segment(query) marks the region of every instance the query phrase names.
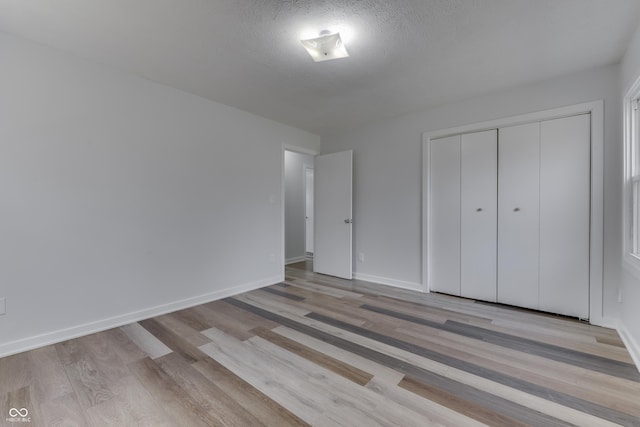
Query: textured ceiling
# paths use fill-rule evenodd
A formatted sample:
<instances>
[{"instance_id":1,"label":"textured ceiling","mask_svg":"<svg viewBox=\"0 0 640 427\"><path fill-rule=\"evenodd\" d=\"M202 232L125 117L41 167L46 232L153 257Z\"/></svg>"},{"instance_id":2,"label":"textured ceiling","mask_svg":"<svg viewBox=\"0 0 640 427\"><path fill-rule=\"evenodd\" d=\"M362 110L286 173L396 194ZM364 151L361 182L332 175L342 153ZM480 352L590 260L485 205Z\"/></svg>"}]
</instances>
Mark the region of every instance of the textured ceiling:
<instances>
[{"instance_id":1,"label":"textured ceiling","mask_svg":"<svg viewBox=\"0 0 640 427\"><path fill-rule=\"evenodd\" d=\"M638 21L640 2L636 0L287 0L0 0L0 30L35 40L197 95L320 134L493 91L620 61ZM351 58L314 63L298 41L302 36L313 37L325 28L342 31Z\"/></svg>"}]
</instances>

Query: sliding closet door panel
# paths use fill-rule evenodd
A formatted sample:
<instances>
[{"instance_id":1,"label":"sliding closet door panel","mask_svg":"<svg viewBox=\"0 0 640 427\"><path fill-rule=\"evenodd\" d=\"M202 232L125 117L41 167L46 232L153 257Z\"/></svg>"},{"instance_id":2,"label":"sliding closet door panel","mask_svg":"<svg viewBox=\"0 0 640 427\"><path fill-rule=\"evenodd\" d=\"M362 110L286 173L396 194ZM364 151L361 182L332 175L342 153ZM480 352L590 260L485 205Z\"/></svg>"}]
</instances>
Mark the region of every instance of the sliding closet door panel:
<instances>
[{"instance_id":1,"label":"sliding closet door panel","mask_svg":"<svg viewBox=\"0 0 640 427\"><path fill-rule=\"evenodd\" d=\"M431 290L460 296L460 135L431 141L430 146L430 172L429 207L430 211L429 244L429 260L428 264L429 284Z\"/></svg>"},{"instance_id":2,"label":"sliding closet door panel","mask_svg":"<svg viewBox=\"0 0 640 427\"><path fill-rule=\"evenodd\" d=\"M590 115L587 114L542 122L541 126L540 235L540 309L557 313L585 318L589 317L589 236L590 214Z\"/></svg>"},{"instance_id":3,"label":"sliding closet door panel","mask_svg":"<svg viewBox=\"0 0 640 427\"><path fill-rule=\"evenodd\" d=\"M461 142L461 296L490 301L496 300L497 192L497 130L493 130L462 135Z\"/></svg>"},{"instance_id":4,"label":"sliding closet door panel","mask_svg":"<svg viewBox=\"0 0 640 427\"><path fill-rule=\"evenodd\" d=\"M499 129L498 186L499 192L498 215L498 302L537 309L538 305L539 257L539 182L540 160L540 123L521 125Z\"/></svg>"}]
</instances>

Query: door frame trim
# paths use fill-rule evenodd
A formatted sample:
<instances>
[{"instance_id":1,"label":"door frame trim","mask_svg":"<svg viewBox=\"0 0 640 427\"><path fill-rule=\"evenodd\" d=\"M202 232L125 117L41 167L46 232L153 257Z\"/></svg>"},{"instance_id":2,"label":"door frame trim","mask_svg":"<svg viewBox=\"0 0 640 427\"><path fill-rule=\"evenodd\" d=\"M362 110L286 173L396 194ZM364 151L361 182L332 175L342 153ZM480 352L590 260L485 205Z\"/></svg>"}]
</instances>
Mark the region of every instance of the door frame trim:
<instances>
[{"instance_id":1,"label":"door frame trim","mask_svg":"<svg viewBox=\"0 0 640 427\"><path fill-rule=\"evenodd\" d=\"M286 237L285 234L285 158L285 152L288 151L297 153L310 155L314 157L320 154L320 151L283 143L281 147L280 157L281 165L280 200L280 225L281 231L280 236L281 240L280 245L281 249L280 260L282 282L285 278L286 257L285 248Z\"/></svg>"},{"instance_id":2,"label":"door frame trim","mask_svg":"<svg viewBox=\"0 0 640 427\"><path fill-rule=\"evenodd\" d=\"M308 179L308 171L311 170L312 172L313 181L315 178L315 156L314 159L314 164L313 168L308 165L303 165L303 175L305 179L305 216L307 216L307 209L306 198L309 192ZM308 248L308 239L309 237L307 233L307 218L305 218L305 243L304 241L305 249L305 260L306 258L306 254L309 253ZM315 228L314 224L312 228L313 229L312 234L315 240ZM312 220L315 221L315 212L312 212ZM315 192L313 198L313 204L315 207ZM311 254L315 252L315 248L314 250Z\"/></svg>"},{"instance_id":3,"label":"door frame trim","mask_svg":"<svg viewBox=\"0 0 640 427\"><path fill-rule=\"evenodd\" d=\"M430 292L428 260L429 255L428 234L430 221L429 212L429 192L430 180L428 167L430 159L429 154L431 140L459 134L469 133L522 124L588 113L591 113L591 191L590 210L589 311L589 320L591 324L603 326L610 326L611 321L604 316L603 296L604 290L603 275L604 259L604 100L595 101L534 112L487 121L422 133L422 255L421 259L422 269L422 275L421 279L423 291Z\"/></svg>"}]
</instances>

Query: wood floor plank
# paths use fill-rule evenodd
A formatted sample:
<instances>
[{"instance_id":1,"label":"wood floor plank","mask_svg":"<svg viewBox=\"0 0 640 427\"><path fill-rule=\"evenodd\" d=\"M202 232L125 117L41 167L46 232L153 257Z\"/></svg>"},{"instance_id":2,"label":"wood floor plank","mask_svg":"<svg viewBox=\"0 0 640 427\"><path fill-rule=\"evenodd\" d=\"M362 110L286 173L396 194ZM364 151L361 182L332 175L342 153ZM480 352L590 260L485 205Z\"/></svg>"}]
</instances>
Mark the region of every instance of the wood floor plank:
<instances>
[{"instance_id":1,"label":"wood floor plank","mask_svg":"<svg viewBox=\"0 0 640 427\"><path fill-rule=\"evenodd\" d=\"M403 356L401 352L393 351L389 354L394 354L398 357L416 364L416 366L426 369L432 373L437 373L447 378L458 382L495 395L529 408L551 415L556 418L564 420L570 423L577 421L582 421L581 425L611 425L611 423L590 416L579 411L570 409L554 403L551 404L542 398L531 395L516 388L512 388L499 383L496 383L486 378L480 377L461 370L449 368L445 365L435 362L428 358L415 358L410 355ZM486 418L478 418L486 422ZM442 395L446 395L445 391ZM470 404L466 406L474 406Z\"/></svg>"},{"instance_id":2,"label":"wood floor plank","mask_svg":"<svg viewBox=\"0 0 640 427\"><path fill-rule=\"evenodd\" d=\"M360 294L354 297L340 293L338 295L334 292L327 293L322 291L328 288L320 287L303 286L297 282L292 282L291 284L287 284L287 287L282 289L283 292L300 297L296 300L301 301L305 299L311 299L317 301L321 305L323 301L332 301L336 302L347 301L351 301L353 305L359 305L362 297Z\"/></svg>"},{"instance_id":3,"label":"wood floor plank","mask_svg":"<svg viewBox=\"0 0 640 427\"><path fill-rule=\"evenodd\" d=\"M283 378L276 375L271 367L265 366L264 361L254 357L243 347L224 336L218 334L216 330L212 328L209 333L216 333L212 342L200 347L202 351L246 382L260 391L307 423L312 425L322 417L323 409L319 403L307 398L297 391L293 391L282 382ZM235 354L244 354L243 358L238 358Z\"/></svg>"},{"instance_id":4,"label":"wood floor plank","mask_svg":"<svg viewBox=\"0 0 640 427\"><path fill-rule=\"evenodd\" d=\"M269 287L264 287L266 288L261 288L260 291L265 292L271 293L272 295L276 295L285 298L290 299L296 301L303 301L304 299L305 298L291 293L276 289Z\"/></svg>"},{"instance_id":5,"label":"wood floor plank","mask_svg":"<svg viewBox=\"0 0 640 427\"><path fill-rule=\"evenodd\" d=\"M196 313L193 307L181 310L171 313L171 315L176 317L193 329L197 331L201 331L209 328L213 325L208 324L205 319L204 319Z\"/></svg>"},{"instance_id":6,"label":"wood floor plank","mask_svg":"<svg viewBox=\"0 0 640 427\"><path fill-rule=\"evenodd\" d=\"M113 398L114 394L108 387L107 382L102 374L98 369L92 356L84 347L78 339L75 339L54 345L71 384L77 397L81 407L85 410L91 407L109 400Z\"/></svg>"},{"instance_id":7,"label":"wood floor plank","mask_svg":"<svg viewBox=\"0 0 640 427\"><path fill-rule=\"evenodd\" d=\"M104 339L108 342L111 347L118 355L123 363L128 364L134 361L142 359L148 356L146 352L139 347L124 331L122 328L114 328L102 333ZM145 330L136 324L140 329Z\"/></svg>"},{"instance_id":8,"label":"wood floor plank","mask_svg":"<svg viewBox=\"0 0 640 427\"><path fill-rule=\"evenodd\" d=\"M554 361L510 350L480 342L470 343L465 338L425 334L423 330L396 329L387 332L398 338L439 352L497 372L571 396L606 407L615 407L622 411L640 417L640 408L635 397L640 395L640 384L628 381Z\"/></svg>"},{"instance_id":9,"label":"wood floor plank","mask_svg":"<svg viewBox=\"0 0 640 427\"><path fill-rule=\"evenodd\" d=\"M2 417L0 422L4 422L8 417L11 421L8 422L9 425L20 425L41 426L45 425L41 415L39 406L35 406L32 397L31 386L25 386L7 393L3 406L0 408Z\"/></svg>"},{"instance_id":10,"label":"wood floor plank","mask_svg":"<svg viewBox=\"0 0 640 427\"><path fill-rule=\"evenodd\" d=\"M154 319L160 323L166 328L190 344L195 347L208 343L209 339L197 330L192 328L178 317L174 316L170 314L155 317Z\"/></svg>"},{"instance_id":11,"label":"wood floor plank","mask_svg":"<svg viewBox=\"0 0 640 427\"><path fill-rule=\"evenodd\" d=\"M244 293L246 294L237 295L232 298L228 298L224 300L226 303L237 306L236 302L241 301L248 304L256 304L264 307L268 310L278 314L301 316L304 316L312 311L311 310L305 309L278 301L276 301L254 293Z\"/></svg>"},{"instance_id":12,"label":"wood floor plank","mask_svg":"<svg viewBox=\"0 0 640 427\"><path fill-rule=\"evenodd\" d=\"M40 403L40 411L43 421L43 425L52 426L81 427L92 426L86 415L85 411L81 407L74 392L59 396Z\"/></svg>"},{"instance_id":13,"label":"wood floor plank","mask_svg":"<svg viewBox=\"0 0 640 427\"><path fill-rule=\"evenodd\" d=\"M255 315L239 309L231 304L228 304L226 299L213 302L206 305L210 309L225 316L225 319L230 319L242 325L242 326L247 331L260 326L270 329L277 326L277 324ZM212 327L219 327L223 325L213 324Z\"/></svg>"},{"instance_id":14,"label":"wood floor plank","mask_svg":"<svg viewBox=\"0 0 640 427\"><path fill-rule=\"evenodd\" d=\"M300 300L295 300L290 305L311 311L314 311L333 316L343 321L357 325L362 325L367 321L366 314L362 316L357 309L362 303L357 299L346 297L337 297L291 286L287 292L304 298Z\"/></svg>"},{"instance_id":15,"label":"wood floor plank","mask_svg":"<svg viewBox=\"0 0 640 427\"><path fill-rule=\"evenodd\" d=\"M176 352L155 360L159 367L177 383L181 390L185 392L219 424L226 426L265 426L262 422L233 399L189 364Z\"/></svg>"},{"instance_id":16,"label":"wood floor plank","mask_svg":"<svg viewBox=\"0 0 640 427\"><path fill-rule=\"evenodd\" d=\"M30 362L30 356L28 352L27 354L18 354L1 358L0 359L0 378L2 379L0 382L0 395L3 395L14 390L27 386L32 383L33 379L32 372L29 368Z\"/></svg>"},{"instance_id":17,"label":"wood floor plank","mask_svg":"<svg viewBox=\"0 0 640 427\"><path fill-rule=\"evenodd\" d=\"M616 407L627 407L633 414L638 408L636 402L630 402L630 397L640 394L640 383L609 376L574 365L569 365L556 361L506 348L479 340L471 339L436 328L386 317L372 312L371 321L365 327L419 346L429 348L454 359L460 359L491 370L503 373L558 391L596 403L609 405L616 401Z\"/></svg>"},{"instance_id":18,"label":"wood floor plank","mask_svg":"<svg viewBox=\"0 0 640 427\"><path fill-rule=\"evenodd\" d=\"M364 304L368 304L402 312L407 314L412 315L436 322L443 323L447 320L457 320L461 322L477 325L489 325L493 322L493 318L474 316L467 313L462 313L441 308L433 307L426 309L424 305L417 303L395 299L383 296L376 296L366 295L360 299L360 307Z\"/></svg>"},{"instance_id":19,"label":"wood floor plank","mask_svg":"<svg viewBox=\"0 0 640 427\"><path fill-rule=\"evenodd\" d=\"M291 397L295 394L299 381L303 381L308 403L321 410L323 416L340 425L349 425L368 424L373 426L398 424L403 426L424 425L424 420L419 415L385 400L380 396L312 363L292 353L284 351L275 345L256 336L244 343L232 342L220 331L214 341L201 348L217 360L248 381L255 381L257 387L274 387L268 383L278 377L277 390L286 389ZM252 357L253 372L248 372L245 367L239 366L232 354L242 351L246 358ZM295 412L291 406L296 407L300 401L279 402ZM267 378L264 373L272 373Z\"/></svg>"},{"instance_id":20,"label":"wood floor plank","mask_svg":"<svg viewBox=\"0 0 640 427\"><path fill-rule=\"evenodd\" d=\"M252 330L256 335L306 359L318 365L330 370L355 383L361 385L367 384L373 377L373 375L355 367L344 363L340 361L308 347L293 340L284 337L265 328L260 327Z\"/></svg>"},{"instance_id":21,"label":"wood floor plank","mask_svg":"<svg viewBox=\"0 0 640 427\"><path fill-rule=\"evenodd\" d=\"M505 376L493 371L486 371L479 367L471 365L459 360L454 360L391 338L347 324L320 316L313 313L295 320L289 319L255 306L237 300L233 303L290 327L340 346L349 350L417 377L429 377L430 374L409 365L395 357L402 352L413 353L420 357L428 357L441 363L470 373L474 375L484 376L516 390L523 390L537 397L548 398L561 402L576 410L589 410L595 417L622 423L626 425L633 425L635 417L622 413L618 411L573 398L546 388L538 387L515 378ZM480 394L485 401L483 404L501 411L509 410L509 404L502 399ZM522 418L534 418L540 415L516 403L511 412L516 413L523 413ZM553 422L562 423L557 419L551 421L543 416L537 421L542 423ZM326 328L313 321L318 318L327 324ZM391 356L379 352L381 348L389 349ZM335 330L333 325L338 325L346 334ZM459 386L451 385L450 388L454 389ZM341 337L349 336L348 341ZM376 340L373 343L365 340ZM363 337L364 341L358 337Z\"/></svg>"},{"instance_id":22,"label":"wood floor plank","mask_svg":"<svg viewBox=\"0 0 640 427\"><path fill-rule=\"evenodd\" d=\"M280 326L273 329L273 332L303 344L308 347L337 359L352 366L356 366L366 372L371 374L376 379L389 385L397 385L404 376L403 373L344 349L333 345L328 342L318 339L306 334L284 326Z\"/></svg>"},{"instance_id":23,"label":"wood floor plank","mask_svg":"<svg viewBox=\"0 0 640 427\"><path fill-rule=\"evenodd\" d=\"M492 410L482 405L477 404L471 400L461 398L458 393L453 393L416 380L409 376L407 376L400 382L400 386L429 400L448 407L459 413L475 419L481 422L492 426L517 427L522 427L533 424L525 423Z\"/></svg>"},{"instance_id":24,"label":"wood floor plank","mask_svg":"<svg viewBox=\"0 0 640 427\"><path fill-rule=\"evenodd\" d=\"M206 378L215 384L236 401L246 410L250 412L258 419L262 420L265 425L274 426L297 426L302 427L310 425L260 391L230 371L225 367L211 358L208 358L197 362L192 366Z\"/></svg>"},{"instance_id":25,"label":"wood floor plank","mask_svg":"<svg viewBox=\"0 0 640 427\"><path fill-rule=\"evenodd\" d=\"M203 408L195 401L167 374L150 358L147 358L130 364L129 368L145 388L159 403L165 410L173 425L189 427L198 427L215 426L222 425L215 419L211 418L207 411Z\"/></svg>"},{"instance_id":26,"label":"wood floor plank","mask_svg":"<svg viewBox=\"0 0 640 427\"><path fill-rule=\"evenodd\" d=\"M543 324L537 324L532 322L512 319L494 318L482 318L435 307L426 308L423 304L396 300L390 298L377 296L364 296L362 301L372 305L403 312L407 314L442 323L447 320L452 320L494 330L500 332L530 337L535 340L613 359L632 364L632 359L624 347L612 346L604 340L621 343L620 338L616 335L604 334L600 329L590 330L594 333L577 333L573 330L569 331Z\"/></svg>"},{"instance_id":27,"label":"wood floor plank","mask_svg":"<svg viewBox=\"0 0 640 427\"><path fill-rule=\"evenodd\" d=\"M139 322L139 324L173 351L178 353L187 359L191 363L206 357L198 348L192 345L186 340L166 327L159 321L155 319L148 319Z\"/></svg>"},{"instance_id":28,"label":"wood floor plank","mask_svg":"<svg viewBox=\"0 0 640 427\"><path fill-rule=\"evenodd\" d=\"M626 379L640 382L640 374L634 365L598 356L524 338L454 321L448 320L442 324L388 309L365 304L361 308L383 314L407 321L458 334L470 338L480 340L523 352L574 365Z\"/></svg>"},{"instance_id":29,"label":"wood floor plank","mask_svg":"<svg viewBox=\"0 0 640 427\"><path fill-rule=\"evenodd\" d=\"M131 323L133 324L126 325L120 328L135 344L151 358L154 359L170 353L172 350L138 323Z\"/></svg>"},{"instance_id":30,"label":"wood floor plank","mask_svg":"<svg viewBox=\"0 0 640 427\"><path fill-rule=\"evenodd\" d=\"M617 345L621 340L619 337L594 335L590 334L577 334L574 332L559 330L540 325L509 321L498 319L491 322L488 328L498 332L502 332L513 335L526 336L536 341L559 346L578 351L604 357L626 363L634 363L624 345Z\"/></svg>"},{"instance_id":31,"label":"wood floor plank","mask_svg":"<svg viewBox=\"0 0 640 427\"><path fill-rule=\"evenodd\" d=\"M421 414L425 419L426 425L432 426L445 426L468 427L485 426L486 424L435 402L398 386L388 384L386 381L375 378L365 387L383 396L386 399L391 400L416 412Z\"/></svg>"},{"instance_id":32,"label":"wood floor plank","mask_svg":"<svg viewBox=\"0 0 640 427\"><path fill-rule=\"evenodd\" d=\"M595 338L597 342L610 345L615 346L622 349L625 349L624 343L619 336L615 337L607 337L597 336Z\"/></svg>"},{"instance_id":33,"label":"wood floor plank","mask_svg":"<svg viewBox=\"0 0 640 427\"><path fill-rule=\"evenodd\" d=\"M398 301L421 305L427 310L436 309L444 309L466 315L470 315L492 319L500 319L519 322L527 324L538 324L545 325L549 328L570 331L577 334L591 334L595 336L617 336L615 330L597 327L565 318L528 310L517 310L497 304L484 303L480 304L476 301L444 294L432 293L425 293L356 280L331 279L321 281L326 286L358 292L377 297L387 297ZM291 268L287 270L287 274L295 278L302 278L320 283L315 278L319 276L309 271L302 271Z\"/></svg>"},{"instance_id":34,"label":"wood floor plank","mask_svg":"<svg viewBox=\"0 0 640 427\"><path fill-rule=\"evenodd\" d=\"M86 413L89 425L98 426L173 426L169 416L153 397L132 374L131 375L120 379L110 387L115 395L113 399L87 409Z\"/></svg>"},{"instance_id":35,"label":"wood floor plank","mask_svg":"<svg viewBox=\"0 0 640 427\"><path fill-rule=\"evenodd\" d=\"M591 354L578 351L560 346L543 343L529 339L463 324L448 320L445 325L449 331L454 331L459 334L463 334L468 337L477 339L512 348L531 354L536 354L546 358L586 368L591 370L634 381L640 382L640 373L633 364L622 362Z\"/></svg>"},{"instance_id":36,"label":"wood floor plank","mask_svg":"<svg viewBox=\"0 0 640 427\"><path fill-rule=\"evenodd\" d=\"M46 346L29 352L30 358L29 371L35 380L32 382L35 397L40 403L51 401L74 392L54 346Z\"/></svg>"},{"instance_id":37,"label":"wood floor plank","mask_svg":"<svg viewBox=\"0 0 640 427\"><path fill-rule=\"evenodd\" d=\"M363 294L354 292L332 287L322 286L315 282L302 279L298 279L284 283L301 289L305 289L313 292L335 297L340 298L348 297L354 299L361 298Z\"/></svg>"},{"instance_id":38,"label":"wood floor plank","mask_svg":"<svg viewBox=\"0 0 640 427\"><path fill-rule=\"evenodd\" d=\"M493 405L498 411L513 415L528 420L531 425L543 425L546 423L553 423L553 425L571 425L563 423L559 420L514 404L506 400L489 395L471 387L461 384L456 384L441 376L433 374L429 372L413 369L414 372L420 372L421 377L426 378L428 383L436 383L438 379L441 384L446 384L450 387L455 387L455 392L459 394L468 395L472 395L476 398L481 399L485 406L490 401L496 402ZM393 411L393 405L382 406L378 403L376 408L381 409L385 413ZM289 365L297 363L293 355L289 357L282 355L281 357L287 361ZM393 418L403 425L408 421L401 421L401 417L396 414ZM502 417L509 419L498 412L494 418L495 419ZM302 371L303 361L298 360ZM252 341L259 345L260 342L253 338ZM305 372L310 371L309 367L306 367ZM385 424L383 418L380 423ZM272 355L275 351L269 351ZM423 424L426 420L420 420ZM262 344L263 348L269 349ZM383 415L379 412L378 415ZM332 390L336 388L331 387Z\"/></svg>"},{"instance_id":39,"label":"wood floor plank","mask_svg":"<svg viewBox=\"0 0 640 427\"><path fill-rule=\"evenodd\" d=\"M129 370L107 338L109 333L101 332L76 339L78 343L82 348L90 356L95 368L99 373L101 377L109 388L120 379L131 375Z\"/></svg>"},{"instance_id":40,"label":"wood floor plank","mask_svg":"<svg viewBox=\"0 0 640 427\"><path fill-rule=\"evenodd\" d=\"M502 373L477 366L460 359L451 358L423 347L416 346L410 343L366 329L355 326L311 312L306 317L324 322L328 324L387 345L394 348L406 351L417 355L490 380L518 390L523 390L535 396L551 399L568 407L589 413L597 417L624 425L636 425L638 421L637 417L617 410L599 405L544 387L538 386L518 378L509 376Z\"/></svg>"},{"instance_id":41,"label":"wood floor plank","mask_svg":"<svg viewBox=\"0 0 640 427\"><path fill-rule=\"evenodd\" d=\"M549 426L640 427L640 375L617 332L560 316L439 294L429 294L356 280L347 280L312 273L309 261L285 268L285 282L94 334L0 359L0 413L19 405L29 411L32 426L242 426L448 426L513 425Z\"/></svg>"},{"instance_id":42,"label":"wood floor plank","mask_svg":"<svg viewBox=\"0 0 640 427\"><path fill-rule=\"evenodd\" d=\"M199 307L194 308L194 312L198 314L209 326L209 328L214 327L220 329L233 336L241 340L245 340L254 335L250 331L253 327L260 326L259 320L249 313L239 313L236 308L229 305L222 300L209 303Z\"/></svg>"}]
</instances>

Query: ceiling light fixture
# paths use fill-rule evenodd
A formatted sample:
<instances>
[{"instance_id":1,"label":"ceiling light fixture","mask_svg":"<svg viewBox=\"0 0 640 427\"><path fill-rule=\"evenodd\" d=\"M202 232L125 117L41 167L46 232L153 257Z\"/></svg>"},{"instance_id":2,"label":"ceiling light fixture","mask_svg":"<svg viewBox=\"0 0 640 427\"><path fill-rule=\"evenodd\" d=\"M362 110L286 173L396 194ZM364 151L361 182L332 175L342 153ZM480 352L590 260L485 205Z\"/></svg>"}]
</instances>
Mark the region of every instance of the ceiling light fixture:
<instances>
[{"instance_id":1,"label":"ceiling light fixture","mask_svg":"<svg viewBox=\"0 0 640 427\"><path fill-rule=\"evenodd\" d=\"M320 32L319 37L300 41L315 62L330 60L348 57L349 55L342 41L339 33L331 33L326 30Z\"/></svg>"}]
</instances>

